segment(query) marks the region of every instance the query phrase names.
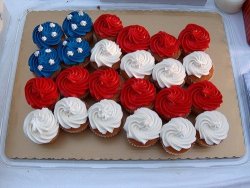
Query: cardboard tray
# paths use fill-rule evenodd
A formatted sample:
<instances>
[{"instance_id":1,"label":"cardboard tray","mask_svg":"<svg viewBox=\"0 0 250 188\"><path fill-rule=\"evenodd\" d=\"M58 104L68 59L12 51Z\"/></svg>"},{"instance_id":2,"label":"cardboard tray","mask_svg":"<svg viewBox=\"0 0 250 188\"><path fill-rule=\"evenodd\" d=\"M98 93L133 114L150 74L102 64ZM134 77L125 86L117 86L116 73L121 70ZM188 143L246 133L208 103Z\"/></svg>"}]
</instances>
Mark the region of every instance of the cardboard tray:
<instances>
[{"instance_id":1,"label":"cardboard tray","mask_svg":"<svg viewBox=\"0 0 250 188\"><path fill-rule=\"evenodd\" d=\"M227 116L230 126L228 138L219 145L215 147L207 148L202 148L198 146L194 146L190 151L180 156L170 156L164 151L159 143L147 149L140 149L132 147L126 140L126 135L123 131L116 137L109 139L100 138L96 136L88 130L79 134L68 134L61 131L59 137L54 144L46 145L38 145L31 142L25 137L22 129L24 118L32 109L26 102L24 94L24 87L27 81L34 76L29 70L27 62L29 57L37 48L32 41L32 32L34 27L39 24L49 20L61 24L69 11L50 11L30 12L27 16L22 38L17 65L16 74L10 110L8 128L5 145L5 153L8 158L17 159L63 159L92 160L150 160L181 159L223 158L242 157L245 152L244 139L242 131L241 121L236 92L230 59L222 19L219 14L211 13L192 12L140 11L105 11L97 10L86 12L92 17L93 21L100 15L107 12L118 15L123 21L124 25L137 24L143 25L147 28L151 35L161 30L163 30L177 37L180 31L189 23L195 23L203 26L209 31L211 38L210 48L206 51L211 57L213 61L215 69L215 74L211 81L218 87L223 96L223 103L219 110Z\"/></svg>"}]
</instances>

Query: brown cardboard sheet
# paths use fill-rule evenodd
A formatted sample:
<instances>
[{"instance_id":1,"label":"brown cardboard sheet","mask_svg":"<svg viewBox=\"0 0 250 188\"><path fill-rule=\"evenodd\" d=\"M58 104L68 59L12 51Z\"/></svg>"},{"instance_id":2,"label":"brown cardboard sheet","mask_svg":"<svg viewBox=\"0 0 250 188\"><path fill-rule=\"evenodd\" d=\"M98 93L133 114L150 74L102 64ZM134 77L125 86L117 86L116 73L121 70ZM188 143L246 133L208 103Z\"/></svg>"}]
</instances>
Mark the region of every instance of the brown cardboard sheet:
<instances>
[{"instance_id":1,"label":"brown cardboard sheet","mask_svg":"<svg viewBox=\"0 0 250 188\"><path fill-rule=\"evenodd\" d=\"M28 13L23 32L16 73L9 119L5 150L6 156L10 158L41 159L66 159L89 160L156 160L175 159L179 158L183 159L210 158L223 158L240 157L244 155L245 151L244 141L240 115L231 63L223 23L220 15L213 13L180 12L148 11L109 11L119 16L123 21L124 25L137 24L145 26L149 31L151 35L161 30L163 30L177 37L180 31L189 23L195 23L204 26L209 32L211 36L211 43L210 47L207 51L210 55L214 63L215 74L211 81L219 88L223 95L223 103L219 110L225 114L230 124L230 129L228 138L219 145L215 147L207 148L202 148L198 146L194 146L189 152L178 157L169 155L164 151L159 143L147 149L138 149L129 145L124 132L113 138L109 139L105 139L97 137L88 130L79 134L67 134L61 131L59 137L54 144L48 145L37 145L28 140L24 135L22 130L24 118L32 109L27 103L24 96L24 88L26 81L33 77L27 64L30 54L38 48L32 43L32 31L35 26L49 20L61 24L69 11L46 11L44 12L32 12ZM106 11L94 10L96 11L87 11L94 20Z\"/></svg>"}]
</instances>

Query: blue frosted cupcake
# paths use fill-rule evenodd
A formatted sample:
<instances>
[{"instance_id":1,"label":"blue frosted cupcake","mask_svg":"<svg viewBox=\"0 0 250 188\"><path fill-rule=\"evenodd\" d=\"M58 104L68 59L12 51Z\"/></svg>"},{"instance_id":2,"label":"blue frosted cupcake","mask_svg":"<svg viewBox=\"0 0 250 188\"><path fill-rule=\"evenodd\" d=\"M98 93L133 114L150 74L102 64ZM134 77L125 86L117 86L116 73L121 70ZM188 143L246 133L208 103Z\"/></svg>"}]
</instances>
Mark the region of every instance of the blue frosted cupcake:
<instances>
[{"instance_id":1,"label":"blue frosted cupcake","mask_svg":"<svg viewBox=\"0 0 250 188\"><path fill-rule=\"evenodd\" d=\"M64 39L64 34L60 25L56 23L50 22L49 21L42 24L38 25L34 28L32 38L33 38L33 42L40 48L45 47L45 48L50 47L57 47L57 46L61 41L63 37Z\"/></svg>"},{"instance_id":2,"label":"blue frosted cupcake","mask_svg":"<svg viewBox=\"0 0 250 188\"><path fill-rule=\"evenodd\" d=\"M69 66L76 65L80 65L84 67L87 66L90 60L90 53L91 49L89 43L86 41L80 38L70 38L72 37L68 38L64 41L58 46L58 54L64 68L71 67Z\"/></svg>"},{"instance_id":3,"label":"blue frosted cupcake","mask_svg":"<svg viewBox=\"0 0 250 188\"><path fill-rule=\"evenodd\" d=\"M67 37L80 37L90 42L92 41L93 37L93 33L92 29L93 25L92 21L88 14L82 11L74 11L67 15L67 16L63 22L62 28Z\"/></svg>"},{"instance_id":4,"label":"blue frosted cupcake","mask_svg":"<svg viewBox=\"0 0 250 188\"><path fill-rule=\"evenodd\" d=\"M60 64L60 60L58 54L56 50L52 48L43 48L33 53L30 57L28 62L30 69L30 71L34 73L37 77L42 77L53 78L59 73L61 68Z\"/></svg>"}]
</instances>

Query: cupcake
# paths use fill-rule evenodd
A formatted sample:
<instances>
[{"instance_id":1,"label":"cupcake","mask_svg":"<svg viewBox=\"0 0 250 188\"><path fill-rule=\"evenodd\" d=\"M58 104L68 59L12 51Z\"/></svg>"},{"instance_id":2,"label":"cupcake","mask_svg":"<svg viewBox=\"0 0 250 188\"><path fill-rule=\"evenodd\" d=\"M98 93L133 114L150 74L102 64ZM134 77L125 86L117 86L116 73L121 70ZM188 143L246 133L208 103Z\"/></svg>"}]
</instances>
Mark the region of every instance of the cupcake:
<instances>
[{"instance_id":1,"label":"cupcake","mask_svg":"<svg viewBox=\"0 0 250 188\"><path fill-rule=\"evenodd\" d=\"M68 38L60 44L58 48L58 54L64 68L67 68L73 65L79 65L85 67L88 65L90 56L90 50L91 50L88 42L79 38Z\"/></svg>"},{"instance_id":2,"label":"cupcake","mask_svg":"<svg viewBox=\"0 0 250 188\"><path fill-rule=\"evenodd\" d=\"M184 85L186 76L185 69L181 62L177 60L170 58L166 59L155 65L152 74L152 79L156 86L157 87L161 89L166 87L169 88L172 86L180 86Z\"/></svg>"},{"instance_id":3,"label":"cupcake","mask_svg":"<svg viewBox=\"0 0 250 188\"><path fill-rule=\"evenodd\" d=\"M88 127L88 123L87 119L88 115L87 110L85 103L80 100L80 99L73 97L68 97L62 99L56 103L55 107L54 112L55 117L64 131L70 133L78 133L83 131Z\"/></svg>"},{"instance_id":4,"label":"cupcake","mask_svg":"<svg viewBox=\"0 0 250 188\"><path fill-rule=\"evenodd\" d=\"M141 107L147 107L151 109L152 109L156 94L156 90L154 86L150 81L143 79L132 78L127 80L124 84L122 88L120 97L120 101L123 107L130 113L134 112L137 109Z\"/></svg>"},{"instance_id":5,"label":"cupcake","mask_svg":"<svg viewBox=\"0 0 250 188\"><path fill-rule=\"evenodd\" d=\"M49 78L33 78L29 80L28 81L25 86L25 97L27 101L27 102L31 107L36 109L47 108L53 109L55 104L58 100L59 99L59 95L57 87L53 80Z\"/></svg>"},{"instance_id":6,"label":"cupcake","mask_svg":"<svg viewBox=\"0 0 250 188\"><path fill-rule=\"evenodd\" d=\"M129 143L134 146L143 148L148 147L153 145L159 140L159 136L162 126L162 121L159 117L156 112L147 108L140 108L135 111L133 115L128 116L125 123L124 128L127 134L127 138Z\"/></svg>"},{"instance_id":7,"label":"cupcake","mask_svg":"<svg viewBox=\"0 0 250 188\"><path fill-rule=\"evenodd\" d=\"M208 48L209 48L210 41L210 37L209 33L204 27L194 24L188 24L180 33L178 37L181 47L185 54L188 54L195 51L204 51Z\"/></svg>"},{"instance_id":8,"label":"cupcake","mask_svg":"<svg viewBox=\"0 0 250 188\"><path fill-rule=\"evenodd\" d=\"M152 36L150 40L150 50L157 62L159 62L163 60L163 59L170 58L178 59L181 53L179 41L173 36L163 31L159 31L159 32Z\"/></svg>"},{"instance_id":9,"label":"cupcake","mask_svg":"<svg viewBox=\"0 0 250 188\"><path fill-rule=\"evenodd\" d=\"M148 32L143 26L137 25L129 25L131 26L124 27L119 33L117 37L117 43L120 47L122 50L122 51L124 54L132 52L139 50L148 50L149 48L150 36Z\"/></svg>"},{"instance_id":10,"label":"cupcake","mask_svg":"<svg viewBox=\"0 0 250 188\"><path fill-rule=\"evenodd\" d=\"M90 128L96 135L101 137L108 138L112 137L118 134L122 128L122 121L123 113L120 105L114 101L112 100L104 99L92 105L88 110L89 124L90 122Z\"/></svg>"},{"instance_id":11,"label":"cupcake","mask_svg":"<svg viewBox=\"0 0 250 188\"><path fill-rule=\"evenodd\" d=\"M56 80L56 83L60 92L61 95L65 97L71 97L84 98L87 96L89 89L89 72L85 68L78 66L73 66L62 71L58 76Z\"/></svg>"},{"instance_id":12,"label":"cupcake","mask_svg":"<svg viewBox=\"0 0 250 188\"><path fill-rule=\"evenodd\" d=\"M59 24L51 22L45 22L45 23L38 25L34 28L32 36L33 40L34 43L40 48L46 48L53 47L57 47L58 45L64 37L64 35L61 27Z\"/></svg>"},{"instance_id":13,"label":"cupcake","mask_svg":"<svg viewBox=\"0 0 250 188\"><path fill-rule=\"evenodd\" d=\"M89 88L91 96L97 101L104 99L111 99L117 101L119 98L122 85L122 81L118 73L113 69L110 68L108 69L97 70L90 75L89 84Z\"/></svg>"},{"instance_id":14,"label":"cupcake","mask_svg":"<svg viewBox=\"0 0 250 188\"><path fill-rule=\"evenodd\" d=\"M120 60L121 54L122 56L121 50L117 44L111 40L103 39L95 44L94 49L93 47L91 51L91 55L90 59L92 67L96 69L101 68L109 68L118 69L120 66Z\"/></svg>"},{"instance_id":15,"label":"cupcake","mask_svg":"<svg viewBox=\"0 0 250 188\"><path fill-rule=\"evenodd\" d=\"M80 10L81 11L74 11L67 15L63 22L62 26L63 30L67 37L72 37L76 38L79 37L88 41L91 42L93 38L93 33L92 28L93 24L91 19L88 14Z\"/></svg>"},{"instance_id":16,"label":"cupcake","mask_svg":"<svg viewBox=\"0 0 250 188\"><path fill-rule=\"evenodd\" d=\"M31 73L32 72L38 77L48 77L55 78L60 71L61 67L60 66L60 60L56 50L52 48L43 48L40 50L38 50L32 54L29 58L28 62Z\"/></svg>"},{"instance_id":17,"label":"cupcake","mask_svg":"<svg viewBox=\"0 0 250 188\"><path fill-rule=\"evenodd\" d=\"M121 74L125 80L133 77L138 78L140 78L149 79L155 64L155 60L153 56L152 56L150 52L143 50L137 50L137 51L130 53L126 54L121 60L120 71L121 69Z\"/></svg>"},{"instance_id":18,"label":"cupcake","mask_svg":"<svg viewBox=\"0 0 250 188\"><path fill-rule=\"evenodd\" d=\"M197 132L197 143L201 146L214 146L220 144L225 138L226 140L229 130L229 125L227 119L221 112L215 111L207 111L202 113L196 117L195 127Z\"/></svg>"},{"instance_id":19,"label":"cupcake","mask_svg":"<svg viewBox=\"0 0 250 188\"><path fill-rule=\"evenodd\" d=\"M192 110L195 114L199 114L205 111L211 111L215 110L220 106L223 101L221 92L219 91L215 85L208 81L202 81L193 84L188 87L188 90L191 95L192 99Z\"/></svg>"},{"instance_id":20,"label":"cupcake","mask_svg":"<svg viewBox=\"0 0 250 188\"><path fill-rule=\"evenodd\" d=\"M183 66L184 66L187 73L186 83L190 85L190 84L205 80L209 80L213 75L214 74L214 70L211 58L210 57L208 54L202 51L195 51L184 57L183 62Z\"/></svg>"},{"instance_id":21,"label":"cupcake","mask_svg":"<svg viewBox=\"0 0 250 188\"><path fill-rule=\"evenodd\" d=\"M112 41L116 41L117 36L119 32L123 29L123 25L122 22L118 16L110 14L103 14L97 18L93 25L94 31L94 33L97 39L97 41L104 39L107 39Z\"/></svg>"},{"instance_id":22,"label":"cupcake","mask_svg":"<svg viewBox=\"0 0 250 188\"><path fill-rule=\"evenodd\" d=\"M172 118L179 117L187 117L189 114L191 110L192 102L191 97L188 91L178 86L173 86L170 88L166 88L161 90L157 95L155 101L155 109L158 114L163 118L168 121Z\"/></svg>"},{"instance_id":23,"label":"cupcake","mask_svg":"<svg viewBox=\"0 0 250 188\"><path fill-rule=\"evenodd\" d=\"M33 142L37 144L48 144L53 143L56 139L58 135L59 131L59 125L52 112L47 108L41 108L43 109L39 109L31 111L26 117L24 121L23 128L23 129L25 136Z\"/></svg>"},{"instance_id":24,"label":"cupcake","mask_svg":"<svg viewBox=\"0 0 250 188\"><path fill-rule=\"evenodd\" d=\"M174 118L172 119L162 127L160 135L161 140L162 144L163 147L166 152L173 155L179 155L184 153L188 151L192 146L196 140L196 131L193 125L189 120L179 117L178 118Z\"/></svg>"}]
</instances>

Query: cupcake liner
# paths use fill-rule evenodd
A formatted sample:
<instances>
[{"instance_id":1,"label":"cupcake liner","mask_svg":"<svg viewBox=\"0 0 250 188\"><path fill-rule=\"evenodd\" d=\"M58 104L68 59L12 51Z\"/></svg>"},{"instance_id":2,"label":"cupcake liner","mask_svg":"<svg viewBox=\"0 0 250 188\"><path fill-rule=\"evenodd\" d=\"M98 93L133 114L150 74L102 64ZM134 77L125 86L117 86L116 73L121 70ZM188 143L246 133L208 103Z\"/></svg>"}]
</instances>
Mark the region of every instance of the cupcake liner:
<instances>
[{"instance_id":1,"label":"cupcake liner","mask_svg":"<svg viewBox=\"0 0 250 188\"><path fill-rule=\"evenodd\" d=\"M87 129L89 123L87 122L89 121L87 121L78 128L73 128L67 129L63 127L60 125L61 129L65 132L73 134L82 132Z\"/></svg>"},{"instance_id":2,"label":"cupcake liner","mask_svg":"<svg viewBox=\"0 0 250 188\"><path fill-rule=\"evenodd\" d=\"M209 80L213 77L214 73L214 68L212 65L212 68L210 70L208 75L204 75L200 77L202 78L199 78L193 75L188 75L186 76L186 80L185 80L187 85L190 85L194 83L206 80Z\"/></svg>"},{"instance_id":3,"label":"cupcake liner","mask_svg":"<svg viewBox=\"0 0 250 188\"><path fill-rule=\"evenodd\" d=\"M159 138L154 138L156 139L149 140L144 144L136 140L131 138L127 138L128 142L133 146L139 148L146 148L152 146L158 142Z\"/></svg>"},{"instance_id":4,"label":"cupcake liner","mask_svg":"<svg viewBox=\"0 0 250 188\"><path fill-rule=\"evenodd\" d=\"M121 132L122 128L122 126L121 126L112 130L114 131L112 133L108 132L106 134L102 134L101 131L100 133L98 129L92 129L90 125L90 130L96 135L103 138L109 138L113 137L117 135Z\"/></svg>"},{"instance_id":5,"label":"cupcake liner","mask_svg":"<svg viewBox=\"0 0 250 188\"><path fill-rule=\"evenodd\" d=\"M92 30L89 32L85 34L87 35L81 36L82 39L88 41L90 44L93 40L93 31Z\"/></svg>"},{"instance_id":6,"label":"cupcake liner","mask_svg":"<svg viewBox=\"0 0 250 188\"><path fill-rule=\"evenodd\" d=\"M170 146L167 147L165 146L164 145L161 139L161 143L163 148L167 153L171 155L178 156L187 152L191 149L193 144L191 146L189 149L185 149L183 148L179 151L176 150Z\"/></svg>"},{"instance_id":7,"label":"cupcake liner","mask_svg":"<svg viewBox=\"0 0 250 188\"><path fill-rule=\"evenodd\" d=\"M60 129L58 129L58 133L57 134L50 142L44 144L51 144L55 143L55 142L59 136Z\"/></svg>"},{"instance_id":8,"label":"cupcake liner","mask_svg":"<svg viewBox=\"0 0 250 188\"><path fill-rule=\"evenodd\" d=\"M162 57L155 53L151 53L153 52L150 53L154 56L156 63L159 63L160 62L164 59L169 58L178 59L179 58L181 54L181 50L180 50L173 55L174 56L168 57L166 56Z\"/></svg>"},{"instance_id":9,"label":"cupcake liner","mask_svg":"<svg viewBox=\"0 0 250 188\"><path fill-rule=\"evenodd\" d=\"M130 79L130 78L124 70L120 70L120 75L126 80ZM144 78L142 79L149 80L150 80L151 76L152 75L144 75ZM132 76L131 78L133 78Z\"/></svg>"},{"instance_id":10,"label":"cupcake liner","mask_svg":"<svg viewBox=\"0 0 250 188\"><path fill-rule=\"evenodd\" d=\"M91 62L90 64L92 67L93 68L96 70L99 69L103 69L112 68L116 70L120 68L120 61L117 62L112 65L112 67L109 67L104 65L100 67L98 67L96 62Z\"/></svg>"},{"instance_id":11,"label":"cupcake liner","mask_svg":"<svg viewBox=\"0 0 250 188\"><path fill-rule=\"evenodd\" d=\"M116 38L118 37L107 37L103 38L99 36L96 32L94 32L94 36L95 36L97 42L103 39L106 39L116 42Z\"/></svg>"},{"instance_id":12,"label":"cupcake liner","mask_svg":"<svg viewBox=\"0 0 250 188\"><path fill-rule=\"evenodd\" d=\"M216 146L216 144L212 145L207 144L205 140L200 138L199 132L197 130L196 134L196 138L197 138L196 142L199 146L204 147L212 147Z\"/></svg>"}]
</instances>

